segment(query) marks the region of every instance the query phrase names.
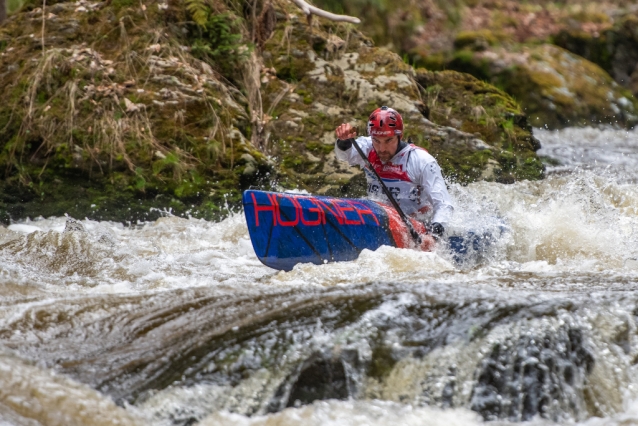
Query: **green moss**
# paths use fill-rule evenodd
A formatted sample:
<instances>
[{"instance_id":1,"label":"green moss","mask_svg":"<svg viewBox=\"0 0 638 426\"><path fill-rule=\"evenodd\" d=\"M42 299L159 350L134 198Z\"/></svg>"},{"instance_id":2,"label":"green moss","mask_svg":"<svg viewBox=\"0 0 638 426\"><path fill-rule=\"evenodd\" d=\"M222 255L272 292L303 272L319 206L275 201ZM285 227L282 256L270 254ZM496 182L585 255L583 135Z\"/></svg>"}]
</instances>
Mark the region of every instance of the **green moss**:
<instances>
[{"instance_id":1,"label":"green moss","mask_svg":"<svg viewBox=\"0 0 638 426\"><path fill-rule=\"evenodd\" d=\"M117 12L121 10L122 9L131 7L135 5L135 1L133 0L111 0L111 7Z\"/></svg>"},{"instance_id":2,"label":"green moss","mask_svg":"<svg viewBox=\"0 0 638 426\"><path fill-rule=\"evenodd\" d=\"M603 12L597 11L582 10L578 12L570 15L568 19L578 21L584 23L607 24L612 24L612 20L608 14Z\"/></svg>"},{"instance_id":3,"label":"green moss","mask_svg":"<svg viewBox=\"0 0 638 426\"><path fill-rule=\"evenodd\" d=\"M450 60L446 65L446 68L455 70L461 72L470 74L480 79L489 80L491 73L488 61L477 59L475 55L475 52L467 49L461 49L463 50L456 51Z\"/></svg>"},{"instance_id":4,"label":"green moss","mask_svg":"<svg viewBox=\"0 0 638 426\"><path fill-rule=\"evenodd\" d=\"M519 166L516 171L516 180L536 180L544 178L545 167L542 161L539 157L533 156L528 156L523 162L519 162Z\"/></svg>"},{"instance_id":5,"label":"green moss","mask_svg":"<svg viewBox=\"0 0 638 426\"><path fill-rule=\"evenodd\" d=\"M457 59L448 64L453 68L469 73L488 81L510 94L525 106L532 122L536 126L547 126L557 128L572 125L598 123L618 124L631 127L636 120L631 107L623 106L621 102L613 101L623 97L633 102L631 94L613 83L612 79L601 69L595 65L557 47L545 45L541 46L528 46L517 52L506 52L502 49L497 49L489 56L473 53L462 60ZM500 54L513 64L509 66L503 66L504 59L498 59ZM612 113L617 107L621 110L620 114ZM511 60L518 56L521 60Z\"/></svg>"},{"instance_id":6,"label":"green moss","mask_svg":"<svg viewBox=\"0 0 638 426\"><path fill-rule=\"evenodd\" d=\"M411 49L408 53L407 53L414 68L425 68L434 71L439 71L444 69L449 59L447 54L443 52L432 53L426 47L419 45Z\"/></svg>"},{"instance_id":7,"label":"green moss","mask_svg":"<svg viewBox=\"0 0 638 426\"><path fill-rule=\"evenodd\" d=\"M42 214L115 219L152 219L149 207L172 208L174 214L191 214L197 217L220 217L224 200L239 204L242 190L254 185L266 189L276 184L286 188L299 187L313 192L327 185L323 170L333 145L320 143L345 117L316 111L317 102L346 111L349 119L364 123L369 112L378 106L377 99L361 106L356 90L346 90L343 72L327 72L325 81L318 81L307 74L315 68L310 52L329 62L347 51L359 53L359 63L368 65L361 77L372 80L380 75L413 74L411 67L389 49L374 49L369 39L347 24L321 21L310 29L303 18L289 18L299 13L293 5L275 3L278 13L272 35L260 41L259 53L264 53L261 92L264 127L261 135L250 118L255 104L249 105L249 92L236 69L245 64L233 56L251 35L250 19L241 14L247 10L218 4L220 12L204 29L191 25L192 17L179 3L170 2L167 11L147 6L145 13L134 3L119 1L83 16L77 37L114 63L114 73L90 69L88 62L68 58L77 41L65 39L56 55L39 80L32 77L42 58L41 52L32 53L27 35L35 31L25 15L8 29L15 50L0 59L0 67L8 63L24 63L23 68L0 78L8 102L0 107L1 163L7 171L0 189L0 215L15 218L36 214L39 204ZM432 102L430 113L443 119L440 124L455 125L454 119L492 145L506 144L516 156L527 149L530 134L504 113L521 114L515 103L490 86L442 72L443 78L423 90ZM427 148L439 158L446 172L465 183L478 178L493 153L446 149L444 140L424 136L421 117L406 115L406 123L416 143ZM361 175L332 185L338 195L362 195L365 188ZM421 96L415 85L388 84L387 89L416 102ZM178 58L182 66L149 70L148 63L151 54L163 59ZM25 93L36 93L34 119L26 120ZM124 98L147 107L135 112L127 111ZM184 101L160 90L180 91L184 85ZM206 69L193 55L213 66L213 73L199 71ZM69 102L69 86L79 88L73 103ZM338 52L334 50L334 36L345 42ZM485 106L485 113L471 115L475 105ZM81 200L68 196L74 188L80 188ZM86 95L84 87L96 87L96 95ZM35 92L29 90L33 81L41 81ZM438 104L450 109L450 113L440 114ZM108 87L117 88L117 98L106 91ZM155 82L158 73L167 80ZM191 69L202 75L193 79ZM123 85L133 79L135 86ZM402 28L412 31L408 22ZM165 102L161 107L152 100ZM196 47L189 51L181 46Z\"/></svg>"},{"instance_id":8,"label":"green moss","mask_svg":"<svg viewBox=\"0 0 638 426\"><path fill-rule=\"evenodd\" d=\"M468 75L452 71L434 72L418 69L417 74L417 82L422 86L422 95L427 107L426 114L429 118L439 124L457 127L466 132L477 135L495 149L482 151L458 150L448 151L437 141L428 141L420 146L428 145L428 148L438 160L446 175L462 183L468 182L481 178L489 159L494 157L494 153L505 149L515 162L504 160L505 170L499 178L506 175L505 181L513 181L519 179L536 179L542 177L542 163L527 164L524 173L517 170L527 158L536 158L534 151L539 148L539 143L532 137L531 128L516 101L495 87Z\"/></svg>"},{"instance_id":9,"label":"green moss","mask_svg":"<svg viewBox=\"0 0 638 426\"><path fill-rule=\"evenodd\" d=\"M26 3L25 0L7 0L6 4L8 13L10 14L15 12L17 11Z\"/></svg>"},{"instance_id":10,"label":"green moss","mask_svg":"<svg viewBox=\"0 0 638 426\"><path fill-rule=\"evenodd\" d=\"M285 58L282 58L274 64L277 72L277 77L290 83L295 83L302 79L304 75L314 67L310 61L305 58L300 58L289 57ZM304 97L304 101L311 98L308 95Z\"/></svg>"},{"instance_id":11,"label":"green moss","mask_svg":"<svg viewBox=\"0 0 638 426\"><path fill-rule=\"evenodd\" d=\"M538 91L539 89L543 95L547 95L553 88L562 87L562 81L556 72L531 71L525 70L523 71L516 68L512 68L511 72L514 74L519 73L527 73L529 79L531 84L536 86Z\"/></svg>"},{"instance_id":12,"label":"green moss","mask_svg":"<svg viewBox=\"0 0 638 426\"><path fill-rule=\"evenodd\" d=\"M436 158L442 169L444 176L450 180L460 183L465 184L479 179L488 161L492 156L491 151L476 151L474 152L466 150L456 151L452 152L448 151L438 150L435 148L431 151Z\"/></svg>"},{"instance_id":13,"label":"green moss","mask_svg":"<svg viewBox=\"0 0 638 426\"><path fill-rule=\"evenodd\" d=\"M454 46L456 49L482 50L486 49L487 47L495 45L505 38L501 35L498 35L487 29L476 31L461 31L456 37L454 41Z\"/></svg>"}]
</instances>

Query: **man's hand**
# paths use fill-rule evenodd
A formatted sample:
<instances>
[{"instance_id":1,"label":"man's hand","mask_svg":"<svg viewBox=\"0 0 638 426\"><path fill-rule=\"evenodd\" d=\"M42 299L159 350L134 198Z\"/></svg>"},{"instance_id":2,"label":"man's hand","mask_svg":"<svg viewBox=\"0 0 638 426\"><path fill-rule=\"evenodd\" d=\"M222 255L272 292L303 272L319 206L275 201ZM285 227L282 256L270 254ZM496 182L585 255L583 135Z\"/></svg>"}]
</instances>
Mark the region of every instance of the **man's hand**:
<instances>
[{"instance_id":1,"label":"man's hand","mask_svg":"<svg viewBox=\"0 0 638 426\"><path fill-rule=\"evenodd\" d=\"M343 123L337 127L335 131L336 133L337 138L344 141L351 138L355 138L357 137L357 133L355 129L349 124L347 123Z\"/></svg>"},{"instance_id":2,"label":"man's hand","mask_svg":"<svg viewBox=\"0 0 638 426\"><path fill-rule=\"evenodd\" d=\"M439 223L435 222L431 224L429 228L429 232L436 238L438 238L442 236L444 232L444 227Z\"/></svg>"}]
</instances>

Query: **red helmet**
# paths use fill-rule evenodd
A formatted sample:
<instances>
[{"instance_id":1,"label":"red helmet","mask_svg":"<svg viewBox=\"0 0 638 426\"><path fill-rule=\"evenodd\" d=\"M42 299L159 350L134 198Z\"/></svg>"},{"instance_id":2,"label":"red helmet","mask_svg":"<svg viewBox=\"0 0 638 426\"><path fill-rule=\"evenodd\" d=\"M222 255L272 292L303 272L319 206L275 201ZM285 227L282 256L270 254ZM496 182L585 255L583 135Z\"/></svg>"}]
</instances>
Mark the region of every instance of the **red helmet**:
<instances>
[{"instance_id":1,"label":"red helmet","mask_svg":"<svg viewBox=\"0 0 638 426\"><path fill-rule=\"evenodd\" d=\"M380 136L385 137L397 135L400 137L403 132L403 121L401 115L395 110L386 106L382 106L371 113L369 117L367 127L369 136Z\"/></svg>"}]
</instances>

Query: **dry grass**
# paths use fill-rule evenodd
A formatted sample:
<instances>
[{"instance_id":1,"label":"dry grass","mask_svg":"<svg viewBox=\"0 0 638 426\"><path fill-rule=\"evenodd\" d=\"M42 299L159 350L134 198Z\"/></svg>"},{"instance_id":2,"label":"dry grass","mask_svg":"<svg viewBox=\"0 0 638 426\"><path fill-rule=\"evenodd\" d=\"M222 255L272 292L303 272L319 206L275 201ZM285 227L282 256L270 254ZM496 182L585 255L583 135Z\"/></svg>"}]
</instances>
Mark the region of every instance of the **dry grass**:
<instances>
[{"instance_id":1,"label":"dry grass","mask_svg":"<svg viewBox=\"0 0 638 426\"><path fill-rule=\"evenodd\" d=\"M54 85L61 79L57 74L65 70L74 70L79 75L84 76L97 72L96 68L104 68L105 64L110 66L110 61L104 61L97 52L87 48L80 52L71 49L51 48L44 53L26 80L30 82L26 92L26 100L28 105L20 131L21 140L26 140L30 134L41 135L42 144L31 157L39 154L48 155L56 149L62 141L66 141L69 150L74 151L74 145L80 142L82 148L103 172L103 164L99 159L101 154L108 153L108 167L112 170L114 157L121 158L130 170L134 172L135 166L127 152L125 145L126 141L137 141L143 147L162 150L161 145L156 141L151 130L152 126L145 110L141 108L133 113L124 109L119 101L124 89L110 78L106 70L102 69L100 86L87 85L84 77L69 78L61 88L53 90ZM90 137L77 139L73 134L79 130L85 131ZM77 107L87 102L91 104L88 112L81 113ZM43 93L48 96L45 102L40 102Z\"/></svg>"},{"instance_id":2,"label":"dry grass","mask_svg":"<svg viewBox=\"0 0 638 426\"><path fill-rule=\"evenodd\" d=\"M150 164L139 164L141 158L161 160L170 154L178 157L181 164L175 169L179 175L201 163L200 158L178 147L170 140L158 140L155 131L163 117L171 113L175 131L204 142L210 159L217 161L226 154L231 132L230 119L244 112L241 104L249 104L254 126L259 126L264 117L259 89L261 65L254 54L244 68L244 80L248 95L244 98L240 91L233 88L207 64L191 56L175 37L162 28L150 28L144 23L124 15L113 28L120 47L106 55L102 49L102 41L96 41L89 48L85 44L66 47L50 47L34 56L23 71L22 81L28 82L24 96L16 100L12 110L23 112L18 135L9 147L10 163L19 164L30 140L40 144L30 154L31 162L42 157L44 164L39 175L48 167L51 155L62 148L70 151L79 166L105 173L117 167L116 162L120 162L133 174L139 165L148 168ZM192 103L200 103L207 113L197 123L184 110ZM261 146L259 139L254 139L255 146ZM262 127L253 136L259 138Z\"/></svg>"},{"instance_id":3,"label":"dry grass","mask_svg":"<svg viewBox=\"0 0 638 426\"><path fill-rule=\"evenodd\" d=\"M246 99L249 109L252 127L251 142L254 146L263 151L265 149L264 142L264 117L263 106L260 88L261 84L261 71L263 67L261 59L255 52L252 52L248 60L245 61L242 72L242 80L246 93Z\"/></svg>"}]
</instances>

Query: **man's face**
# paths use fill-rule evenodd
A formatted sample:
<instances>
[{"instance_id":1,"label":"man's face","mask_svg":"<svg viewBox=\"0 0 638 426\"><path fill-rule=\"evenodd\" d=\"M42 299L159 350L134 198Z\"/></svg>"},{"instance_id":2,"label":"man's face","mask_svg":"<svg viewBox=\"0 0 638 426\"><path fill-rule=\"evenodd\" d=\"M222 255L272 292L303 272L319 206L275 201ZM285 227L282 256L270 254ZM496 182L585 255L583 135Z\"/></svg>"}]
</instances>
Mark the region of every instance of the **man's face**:
<instances>
[{"instance_id":1,"label":"man's face","mask_svg":"<svg viewBox=\"0 0 638 426\"><path fill-rule=\"evenodd\" d=\"M385 163L391 159L396 153L398 147L399 141L399 137L395 135L396 136L384 137L380 137L376 136L372 137L373 146L380 160Z\"/></svg>"}]
</instances>

